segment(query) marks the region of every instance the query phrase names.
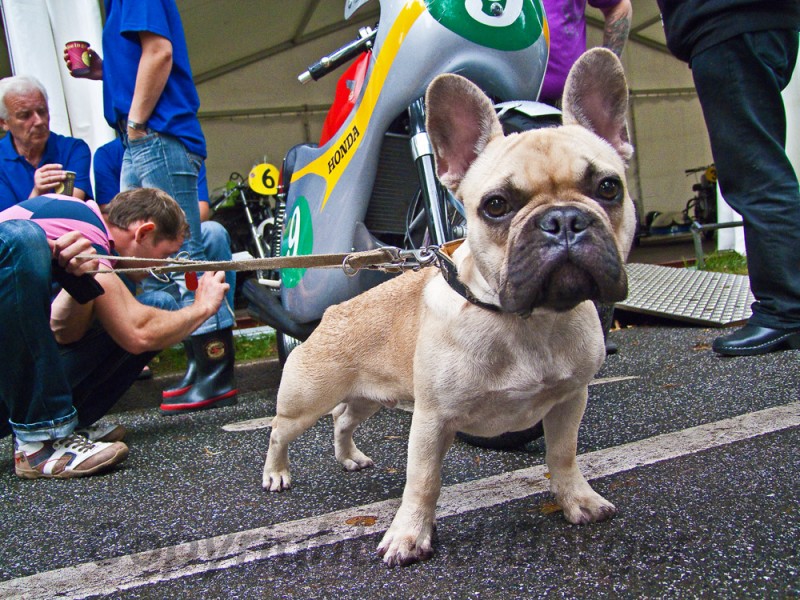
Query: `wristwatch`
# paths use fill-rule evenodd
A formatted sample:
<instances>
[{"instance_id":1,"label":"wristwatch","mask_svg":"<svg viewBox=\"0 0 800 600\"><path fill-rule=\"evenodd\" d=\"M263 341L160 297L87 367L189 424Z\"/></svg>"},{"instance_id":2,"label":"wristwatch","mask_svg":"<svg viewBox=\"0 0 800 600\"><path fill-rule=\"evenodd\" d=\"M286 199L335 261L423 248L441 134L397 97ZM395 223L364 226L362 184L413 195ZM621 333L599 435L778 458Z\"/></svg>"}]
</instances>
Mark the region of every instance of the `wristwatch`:
<instances>
[{"instance_id":1,"label":"wristwatch","mask_svg":"<svg viewBox=\"0 0 800 600\"><path fill-rule=\"evenodd\" d=\"M148 128L146 123L140 123L127 119L127 128L136 131L146 132Z\"/></svg>"}]
</instances>

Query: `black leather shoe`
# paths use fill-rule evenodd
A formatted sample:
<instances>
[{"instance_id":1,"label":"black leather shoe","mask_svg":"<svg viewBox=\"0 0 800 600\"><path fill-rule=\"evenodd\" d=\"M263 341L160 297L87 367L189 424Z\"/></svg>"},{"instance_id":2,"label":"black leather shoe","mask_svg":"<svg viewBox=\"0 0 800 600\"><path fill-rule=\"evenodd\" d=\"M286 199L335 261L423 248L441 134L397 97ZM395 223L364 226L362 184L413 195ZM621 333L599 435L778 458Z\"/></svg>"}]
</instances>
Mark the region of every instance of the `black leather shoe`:
<instances>
[{"instance_id":1,"label":"black leather shoe","mask_svg":"<svg viewBox=\"0 0 800 600\"><path fill-rule=\"evenodd\" d=\"M776 350L795 349L800 349L800 329L774 329L748 324L732 334L714 339L712 346L713 351L719 354L730 356L749 356L765 354Z\"/></svg>"}]
</instances>

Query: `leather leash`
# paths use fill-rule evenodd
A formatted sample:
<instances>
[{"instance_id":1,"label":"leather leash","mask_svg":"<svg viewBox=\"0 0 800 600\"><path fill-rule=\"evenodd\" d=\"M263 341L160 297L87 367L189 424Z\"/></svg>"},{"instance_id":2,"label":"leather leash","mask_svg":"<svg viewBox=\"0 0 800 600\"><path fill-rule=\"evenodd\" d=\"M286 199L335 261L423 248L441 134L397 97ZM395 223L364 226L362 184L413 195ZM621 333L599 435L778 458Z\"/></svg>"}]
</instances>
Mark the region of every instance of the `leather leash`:
<instances>
[{"instance_id":1,"label":"leather leash","mask_svg":"<svg viewBox=\"0 0 800 600\"><path fill-rule=\"evenodd\" d=\"M495 312L503 312L501 307L481 301L459 280L456 266L451 256L465 240L459 239L437 246L431 246L417 250L404 250L394 247L383 247L372 250L348 253L288 256L261 258L236 261L200 261L178 258L156 259L125 257L126 262L146 262L149 266L114 269L98 269L93 273L149 273L155 275L169 273L194 273L200 271L249 271L300 268L340 268L349 276L353 276L363 269L378 270L395 273L408 269L416 270L435 263L439 268L443 277L450 287L469 302L479 307ZM83 254L78 258L104 258L112 260L120 260L118 256ZM155 262L164 266L152 266Z\"/></svg>"},{"instance_id":2,"label":"leather leash","mask_svg":"<svg viewBox=\"0 0 800 600\"><path fill-rule=\"evenodd\" d=\"M91 273L146 273L157 274L206 271L245 271L272 270L296 268L342 268L347 275L354 275L362 269L378 269L390 271L397 271L407 268L419 268L426 265L415 262L415 255L421 251L405 251L392 247L382 247L372 250L347 253L287 256L259 258L235 261L201 261L178 258L159 259L115 256L95 254L80 254L77 258L104 259L115 261L124 260L129 263L147 263L148 267L131 267L111 269L97 269ZM433 262L433 254L428 262Z\"/></svg>"}]
</instances>

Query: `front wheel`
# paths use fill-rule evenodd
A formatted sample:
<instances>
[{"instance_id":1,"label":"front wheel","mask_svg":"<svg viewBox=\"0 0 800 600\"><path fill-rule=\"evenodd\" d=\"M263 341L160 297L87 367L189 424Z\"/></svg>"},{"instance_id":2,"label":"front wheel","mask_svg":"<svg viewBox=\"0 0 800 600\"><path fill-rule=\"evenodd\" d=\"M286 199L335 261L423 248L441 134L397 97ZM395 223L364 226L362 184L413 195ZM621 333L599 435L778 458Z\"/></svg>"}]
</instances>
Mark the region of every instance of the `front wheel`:
<instances>
[{"instance_id":1,"label":"front wheel","mask_svg":"<svg viewBox=\"0 0 800 600\"><path fill-rule=\"evenodd\" d=\"M457 433L457 438L471 445L483 448L498 450L512 450L519 449L531 442L541 438L544 434L542 422L541 421L526 430L508 432L492 437L482 437L460 432Z\"/></svg>"},{"instance_id":2,"label":"front wheel","mask_svg":"<svg viewBox=\"0 0 800 600\"><path fill-rule=\"evenodd\" d=\"M280 331L276 331L276 343L279 361L281 366L284 366L289 355L292 351L302 343L300 340Z\"/></svg>"}]
</instances>

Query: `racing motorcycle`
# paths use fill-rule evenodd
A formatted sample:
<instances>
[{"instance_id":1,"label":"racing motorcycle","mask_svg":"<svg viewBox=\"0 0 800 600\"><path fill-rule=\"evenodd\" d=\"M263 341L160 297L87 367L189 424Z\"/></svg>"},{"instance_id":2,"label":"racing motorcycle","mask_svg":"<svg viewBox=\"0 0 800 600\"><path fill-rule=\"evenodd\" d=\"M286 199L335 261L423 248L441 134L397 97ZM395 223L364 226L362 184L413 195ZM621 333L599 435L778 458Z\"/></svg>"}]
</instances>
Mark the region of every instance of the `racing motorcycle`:
<instances>
[{"instance_id":1,"label":"racing motorcycle","mask_svg":"<svg viewBox=\"0 0 800 600\"><path fill-rule=\"evenodd\" d=\"M320 143L295 145L284 158L278 192L271 248L284 256L354 252L390 246L412 251L431 244L438 245L465 235L463 206L437 181L430 142L425 131L424 93L429 83L440 73L457 73L473 81L493 99L507 132L559 124L560 112L536 101L548 60L549 32L541 0L380 0L380 16L376 26L362 28L355 40L313 64L298 78L303 83L315 80L352 61L338 82L335 99L324 123ZM308 337L328 307L351 298L393 276L378 271L360 271L353 276L336 269L282 269L278 289L250 280L244 288L252 316L276 328L279 357L283 362L294 347ZM346 0L346 20L369 0ZM513 440L502 440L498 447L517 445L515 435ZM514 432L529 440L531 432Z\"/></svg>"},{"instance_id":2,"label":"racing motorcycle","mask_svg":"<svg viewBox=\"0 0 800 600\"><path fill-rule=\"evenodd\" d=\"M274 240L279 239L274 230L276 226L276 211L278 204L275 196L278 173L275 167L267 163L261 163L254 166L247 177L243 177L239 172L233 172L223 189L213 195L211 199L212 219L225 227L231 237L231 248L234 260L259 259L274 257L279 254L279 246L274 246ZM279 274L275 271L259 271L252 272L243 272L237 277L234 298L237 309L242 303L248 302L243 295L242 289L248 278L254 277L259 285L275 290L280 287Z\"/></svg>"}]
</instances>

